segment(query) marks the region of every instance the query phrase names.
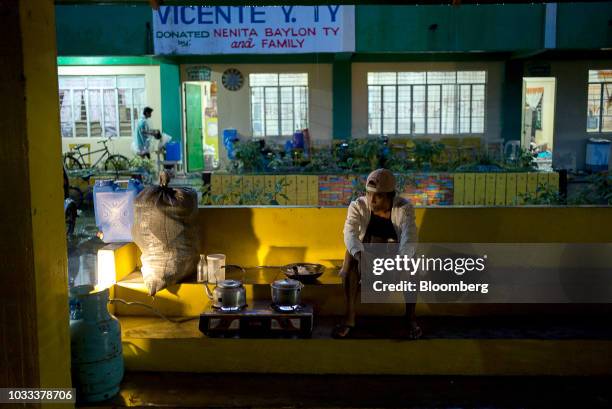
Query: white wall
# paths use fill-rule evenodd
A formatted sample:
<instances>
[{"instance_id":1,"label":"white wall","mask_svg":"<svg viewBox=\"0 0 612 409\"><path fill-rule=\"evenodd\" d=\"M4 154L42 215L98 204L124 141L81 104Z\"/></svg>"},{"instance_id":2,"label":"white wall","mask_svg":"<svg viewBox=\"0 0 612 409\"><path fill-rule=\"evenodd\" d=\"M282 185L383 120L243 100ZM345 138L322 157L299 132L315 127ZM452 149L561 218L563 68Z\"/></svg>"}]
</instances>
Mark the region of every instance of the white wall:
<instances>
[{"instance_id":1,"label":"white wall","mask_svg":"<svg viewBox=\"0 0 612 409\"><path fill-rule=\"evenodd\" d=\"M159 66L59 66L58 75L145 75L145 104L151 107L154 111L149 121L152 129L161 129L161 99L160 76ZM134 156L131 149L132 136L128 137L120 137L113 140L108 146L112 154L121 154L129 158ZM58 136L62 138L62 152L68 152L70 144L91 144L91 150L101 149L102 145L96 142L106 138L97 138L77 137L69 138ZM96 161L100 154L94 154L91 158L92 163Z\"/></svg>"},{"instance_id":2,"label":"white wall","mask_svg":"<svg viewBox=\"0 0 612 409\"><path fill-rule=\"evenodd\" d=\"M311 138L314 142L330 141L332 137L332 64L204 64L212 69L211 80L217 83L218 124L220 138L222 134L222 130L228 128L235 128L242 137L252 137L250 101L249 74L254 73L308 73L309 95L309 130ZM221 78L223 72L228 68L236 68L244 75L245 81L241 89L237 91L228 91L222 84ZM186 70L190 65L182 65L181 70L181 80L186 81Z\"/></svg>"},{"instance_id":3,"label":"white wall","mask_svg":"<svg viewBox=\"0 0 612 409\"><path fill-rule=\"evenodd\" d=\"M503 69L503 62L395 62L391 63L352 63L352 136L357 137L366 137L368 133L368 99L367 72L432 71L486 70L487 74L486 94L485 137L489 139L501 138L501 116ZM462 134L458 137L465 137L470 135ZM443 135L443 137L451 137L454 135Z\"/></svg>"},{"instance_id":4,"label":"white wall","mask_svg":"<svg viewBox=\"0 0 612 409\"><path fill-rule=\"evenodd\" d=\"M526 88L544 88L544 92L542 98L542 130L536 130L535 136L537 145L547 144L549 149L554 152L554 124L555 102L555 94L556 90L555 83L556 83L555 78L543 78L534 77L530 78L524 78L525 86L523 92L523 106L525 106L525 92ZM523 119L523 128L524 126L524 117Z\"/></svg>"}]
</instances>

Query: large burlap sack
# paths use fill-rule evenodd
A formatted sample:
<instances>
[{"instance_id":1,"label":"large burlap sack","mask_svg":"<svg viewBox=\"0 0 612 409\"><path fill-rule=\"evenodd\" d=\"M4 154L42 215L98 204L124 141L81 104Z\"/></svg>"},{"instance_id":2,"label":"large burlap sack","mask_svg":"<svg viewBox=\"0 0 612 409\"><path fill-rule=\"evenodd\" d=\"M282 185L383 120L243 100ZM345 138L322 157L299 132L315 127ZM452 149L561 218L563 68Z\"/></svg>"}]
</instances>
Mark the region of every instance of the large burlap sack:
<instances>
[{"instance_id":1,"label":"large burlap sack","mask_svg":"<svg viewBox=\"0 0 612 409\"><path fill-rule=\"evenodd\" d=\"M172 188L168 187L169 176L163 171L160 177L160 185L145 188L135 199L135 218L132 230L133 239L142 252L141 257L143 280L151 296L167 286L195 273L199 259L197 219L198 206L196 190L188 188Z\"/></svg>"}]
</instances>

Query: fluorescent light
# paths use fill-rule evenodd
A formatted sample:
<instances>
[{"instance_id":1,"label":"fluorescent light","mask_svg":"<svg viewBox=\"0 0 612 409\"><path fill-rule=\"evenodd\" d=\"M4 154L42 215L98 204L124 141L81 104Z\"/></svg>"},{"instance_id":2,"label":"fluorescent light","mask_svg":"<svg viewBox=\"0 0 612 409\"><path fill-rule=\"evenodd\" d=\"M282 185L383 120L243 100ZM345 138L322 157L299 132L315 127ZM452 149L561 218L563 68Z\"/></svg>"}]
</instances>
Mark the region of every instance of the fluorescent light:
<instances>
[{"instance_id":1,"label":"fluorescent light","mask_svg":"<svg viewBox=\"0 0 612 409\"><path fill-rule=\"evenodd\" d=\"M98 273L97 278L97 288L108 288L116 283L115 258L114 251L110 250L100 249L97 253L97 269Z\"/></svg>"}]
</instances>

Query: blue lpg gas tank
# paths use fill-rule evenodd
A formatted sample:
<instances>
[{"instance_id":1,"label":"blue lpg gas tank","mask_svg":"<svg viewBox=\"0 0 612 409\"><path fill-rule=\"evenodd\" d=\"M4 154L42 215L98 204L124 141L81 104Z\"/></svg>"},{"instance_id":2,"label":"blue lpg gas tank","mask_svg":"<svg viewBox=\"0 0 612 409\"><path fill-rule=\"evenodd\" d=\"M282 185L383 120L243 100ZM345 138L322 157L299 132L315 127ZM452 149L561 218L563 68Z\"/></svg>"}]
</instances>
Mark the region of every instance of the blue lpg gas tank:
<instances>
[{"instance_id":1,"label":"blue lpg gas tank","mask_svg":"<svg viewBox=\"0 0 612 409\"><path fill-rule=\"evenodd\" d=\"M108 312L109 288L98 291L93 290L93 286L80 286L71 289L70 314L72 380L77 392L77 400L83 402L98 402L114 397L119 391L119 386L124 374L124 366L121 339L121 331L119 321Z\"/></svg>"},{"instance_id":2,"label":"blue lpg gas tank","mask_svg":"<svg viewBox=\"0 0 612 409\"><path fill-rule=\"evenodd\" d=\"M98 228L103 234L102 240L106 243L121 242L127 242L132 241L131 228L133 224L134 214L134 200L143 187L141 183L133 178L128 181L118 182L107 180L97 181L94 187L94 207L96 224Z\"/></svg>"}]
</instances>

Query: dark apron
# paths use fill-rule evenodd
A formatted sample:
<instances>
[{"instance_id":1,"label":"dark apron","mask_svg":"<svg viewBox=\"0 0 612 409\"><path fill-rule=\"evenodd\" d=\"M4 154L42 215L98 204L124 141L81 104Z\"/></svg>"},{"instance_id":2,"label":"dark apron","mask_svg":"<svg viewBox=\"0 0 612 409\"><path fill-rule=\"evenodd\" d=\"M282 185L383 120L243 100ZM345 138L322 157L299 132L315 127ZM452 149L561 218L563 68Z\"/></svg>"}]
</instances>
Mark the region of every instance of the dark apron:
<instances>
[{"instance_id":1,"label":"dark apron","mask_svg":"<svg viewBox=\"0 0 612 409\"><path fill-rule=\"evenodd\" d=\"M398 239L394 233L392 237L386 237L374 236L369 233L369 224L367 229L366 227L366 233L362 241L363 244L370 243L389 243L391 242L396 243ZM357 260L352 256L348 250L346 250L341 271L347 274L354 269L358 269L356 270L359 271L358 264ZM369 222L372 223L372 217Z\"/></svg>"}]
</instances>

